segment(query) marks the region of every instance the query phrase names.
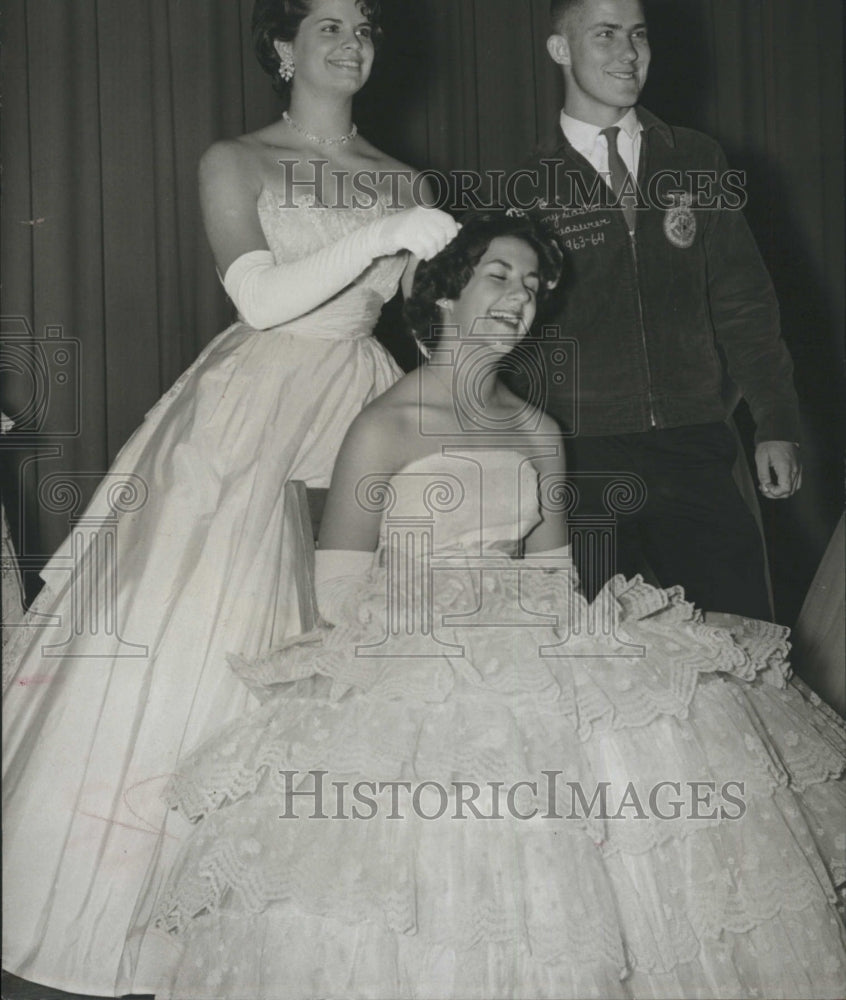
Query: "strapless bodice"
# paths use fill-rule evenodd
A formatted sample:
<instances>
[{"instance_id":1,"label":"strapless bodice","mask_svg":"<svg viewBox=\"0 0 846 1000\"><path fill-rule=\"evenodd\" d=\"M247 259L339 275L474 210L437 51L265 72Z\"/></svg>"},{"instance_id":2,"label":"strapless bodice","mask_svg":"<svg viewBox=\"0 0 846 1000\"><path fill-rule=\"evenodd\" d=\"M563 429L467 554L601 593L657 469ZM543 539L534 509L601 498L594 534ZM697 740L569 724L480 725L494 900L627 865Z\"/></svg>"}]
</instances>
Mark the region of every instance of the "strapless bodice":
<instances>
[{"instance_id":1,"label":"strapless bodice","mask_svg":"<svg viewBox=\"0 0 846 1000\"><path fill-rule=\"evenodd\" d=\"M520 540L539 522L538 473L530 458L516 450L464 447L450 447L410 462L392 476L369 475L361 479L357 501L367 508L381 510L380 554L389 549L391 536L402 538L410 533L428 536L432 554L473 556L493 549L514 556Z\"/></svg>"},{"instance_id":2,"label":"strapless bodice","mask_svg":"<svg viewBox=\"0 0 846 1000\"><path fill-rule=\"evenodd\" d=\"M257 203L258 216L269 247L277 264L296 261L316 252L391 211L382 199L370 207L337 208L320 206L312 197L295 196L287 201L283 195L264 188L259 196ZM407 261L407 253L377 258L360 276L345 289L311 312L279 326L275 330L329 340L356 339L371 334L383 306L395 293Z\"/></svg>"}]
</instances>

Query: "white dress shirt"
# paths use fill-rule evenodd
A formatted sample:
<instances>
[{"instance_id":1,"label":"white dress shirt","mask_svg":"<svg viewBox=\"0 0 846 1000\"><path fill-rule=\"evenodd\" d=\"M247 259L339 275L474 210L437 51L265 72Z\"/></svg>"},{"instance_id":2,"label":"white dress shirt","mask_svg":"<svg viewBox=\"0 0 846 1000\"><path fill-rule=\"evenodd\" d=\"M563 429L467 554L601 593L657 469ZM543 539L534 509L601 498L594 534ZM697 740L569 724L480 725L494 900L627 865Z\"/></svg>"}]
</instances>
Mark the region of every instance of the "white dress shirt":
<instances>
[{"instance_id":1,"label":"white dress shirt","mask_svg":"<svg viewBox=\"0 0 846 1000\"><path fill-rule=\"evenodd\" d=\"M608 148L606 136L600 135L601 127L578 120L561 111L560 126L565 137L577 152L585 157L610 186L610 174L608 162ZM643 128L637 117L635 109L631 107L616 124L620 129L617 139L618 151L633 178L637 178Z\"/></svg>"}]
</instances>

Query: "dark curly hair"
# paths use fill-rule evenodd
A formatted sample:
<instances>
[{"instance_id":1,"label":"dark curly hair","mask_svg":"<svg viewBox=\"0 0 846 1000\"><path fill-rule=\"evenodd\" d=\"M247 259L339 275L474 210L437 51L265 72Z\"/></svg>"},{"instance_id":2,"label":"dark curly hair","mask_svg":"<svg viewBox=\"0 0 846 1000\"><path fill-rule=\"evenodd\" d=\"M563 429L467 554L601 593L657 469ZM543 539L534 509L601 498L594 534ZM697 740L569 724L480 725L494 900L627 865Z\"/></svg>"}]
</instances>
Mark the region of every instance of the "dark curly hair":
<instances>
[{"instance_id":1,"label":"dark curly hair","mask_svg":"<svg viewBox=\"0 0 846 1000\"><path fill-rule=\"evenodd\" d=\"M493 240L500 237L513 237L524 241L537 253L541 286L538 295L539 308L558 283L561 276L563 256L559 247L533 219L522 214L503 212L469 213L462 220L462 227L455 239L433 258L418 265L411 294L404 305L404 317L416 341L427 350L437 345L439 328L445 323L437 301L443 298L456 301L471 279L478 264Z\"/></svg>"},{"instance_id":2,"label":"dark curly hair","mask_svg":"<svg viewBox=\"0 0 846 1000\"><path fill-rule=\"evenodd\" d=\"M290 92L290 85L279 76L280 59L273 43L278 40L292 42L296 37L302 22L312 11L312 0L255 0L252 19L252 34L254 47L259 64L271 77L275 91L284 98ZM374 44L378 45L382 37L380 22L381 14L381 0L357 0L357 7L372 26Z\"/></svg>"}]
</instances>

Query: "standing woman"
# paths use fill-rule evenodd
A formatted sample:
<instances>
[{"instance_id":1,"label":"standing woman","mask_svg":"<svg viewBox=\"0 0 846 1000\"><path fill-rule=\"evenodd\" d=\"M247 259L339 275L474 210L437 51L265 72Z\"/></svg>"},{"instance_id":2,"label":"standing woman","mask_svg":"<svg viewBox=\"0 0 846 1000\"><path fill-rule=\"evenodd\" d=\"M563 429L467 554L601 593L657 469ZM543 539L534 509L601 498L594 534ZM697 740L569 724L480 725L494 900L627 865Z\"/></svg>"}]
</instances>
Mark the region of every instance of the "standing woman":
<instances>
[{"instance_id":1,"label":"standing woman","mask_svg":"<svg viewBox=\"0 0 846 1000\"><path fill-rule=\"evenodd\" d=\"M217 337L153 409L121 453L85 518L114 515L114 476L131 477L145 502L118 520L114 569L102 564L105 534L79 552L68 539L44 573L47 586L32 611L68 625L86 580L113 598L113 646L94 628L75 633L58 658L49 654L65 630L43 626L21 630L4 707L4 968L27 979L73 992L108 995L151 991L158 958L149 959L143 932L150 904L182 831L167 814L158 794L180 755L248 706L250 699L227 667L226 653L254 656L299 626L291 606L291 556L283 518L283 484L291 477L326 486L345 430L362 406L396 381L400 371L371 334L383 303L395 293L411 254L430 258L457 232L445 213L411 206L412 174L359 137L352 120L352 99L369 78L378 30L378 3L370 0L259 0L253 16L258 59L290 93L290 108L279 122L252 134L212 146L200 165L200 187L205 224L220 273L240 320ZM377 176L372 198L351 203L356 175ZM379 189L378 174L404 175L406 184L392 187L406 208L388 204L392 177Z\"/></svg>"}]
</instances>

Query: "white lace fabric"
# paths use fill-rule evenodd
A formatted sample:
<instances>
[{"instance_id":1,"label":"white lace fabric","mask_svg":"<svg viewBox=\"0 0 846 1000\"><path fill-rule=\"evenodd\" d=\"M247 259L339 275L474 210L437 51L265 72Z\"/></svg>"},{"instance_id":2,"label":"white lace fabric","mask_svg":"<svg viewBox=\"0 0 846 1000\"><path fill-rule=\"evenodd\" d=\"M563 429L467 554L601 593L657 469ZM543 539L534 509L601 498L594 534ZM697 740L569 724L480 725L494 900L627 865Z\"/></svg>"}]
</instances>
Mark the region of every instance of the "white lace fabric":
<instances>
[{"instance_id":1,"label":"white lace fabric","mask_svg":"<svg viewBox=\"0 0 846 1000\"><path fill-rule=\"evenodd\" d=\"M366 656L386 634L389 557L351 588L338 623L233 668L265 702L184 761L169 788L169 802L198 824L157 908L159 926L185 949L171 989L173 996L263 996L269 987L295 995L427 997L736 996L835 996L846 971L846 948L833 887L846 855L846 798L841 780L846 754L844 730L789 685L787 630L764 623L737 622L731 631L705 623L680 592L616 578L596 600L615 614L611 633L592 634L583 627L592 613L567 572L532 571L496 553L538 516L525 501L532 473L523 456L493 452L475 457L499 500L477 503L481 479L461 474L462 504L442 492L436 504L416 477L427 471L442 480L450 458L421 461L393 480L381 551L388 552L393 518L421 518L432 504L433 551L446 559L433 573L433 620L443 656L422 633L397 635L389 655ZM314 796L289 794L314 790L312 771L326 774L325 814L340 812L331 782L436 782L451 790L446 814L432 821L407 809L403 820L391 820L387 790L373 819L314 819ZM570 782L587 794L606 782L616 805L630 783L642 801L661 783L684 789L692 782L735 791L744 805L692 817L690 801L677 817L631 807L600 816L574 809ZM533 820L460 818L455 782L477 782L483 812L491 807L490 783L540 782L536 794L514 798L518 809L540 808ZM506 621L521 609L558 620L531 627L480 626L460 618L483 608L492 620ZM289 962L277 958L273 942L286 941ZM555 772L555 796L541 776Z\"/></svg>"}]
</instances>

